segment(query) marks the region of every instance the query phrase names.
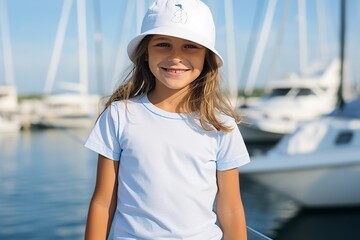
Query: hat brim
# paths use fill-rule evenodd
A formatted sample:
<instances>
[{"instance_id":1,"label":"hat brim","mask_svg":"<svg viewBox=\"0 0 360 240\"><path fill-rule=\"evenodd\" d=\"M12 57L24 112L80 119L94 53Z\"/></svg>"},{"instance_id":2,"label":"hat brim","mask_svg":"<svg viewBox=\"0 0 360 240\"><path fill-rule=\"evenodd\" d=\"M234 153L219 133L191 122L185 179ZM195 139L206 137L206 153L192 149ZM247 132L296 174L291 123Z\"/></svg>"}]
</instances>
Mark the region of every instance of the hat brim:
<instances>
[{"instance_id":1,"label":"hat brim","mask_svg":"<svg viewBox=\"0 0 360 240\"><path fill-rule=\"evenodd\" d=\"M221 56L214 47L209 47L210 44L208 42L204 42L204 40L203 36L197 36L198 34L193 32L185 31L181 31L181 30L168 27L157 27L159 28L154 28L150 30L140 34L132 39L129 43L127 48L127 52L130 59L130 60L134 62L136 49L144 37L148 35L164 35L181 38L184 39L197 43L207 48L213 52L216 56L216 60L219 67L223 66L223 60Z\"/></svg>"}]
</instances>

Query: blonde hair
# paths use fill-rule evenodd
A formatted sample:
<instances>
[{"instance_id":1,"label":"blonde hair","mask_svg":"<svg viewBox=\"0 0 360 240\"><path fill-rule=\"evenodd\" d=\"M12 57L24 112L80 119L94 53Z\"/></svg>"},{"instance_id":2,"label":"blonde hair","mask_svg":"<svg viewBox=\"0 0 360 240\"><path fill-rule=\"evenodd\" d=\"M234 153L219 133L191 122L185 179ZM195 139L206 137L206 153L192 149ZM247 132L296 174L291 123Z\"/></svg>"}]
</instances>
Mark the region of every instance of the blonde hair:
<instances>
[{"instance_id":1,"label":"blonde hair","mask_svg":"<svg viewBox=\"0 0 360 240\"><path fill-rule=\"evenodd\" d=\"M199 120L202 128L208 131L212 129L209 124L219 131L229 132L233 128L226 125L218 119L217 115L220 113L231 117L235 119L236 123L240 123L240 119L235 110L234 110L226 96L222 94L220 83L221 79L215 55L212 51L208 50L205 59L204 67L199 77L190 84L190 91L185 101L186 107L190 112L197 112L199 115ZM115 90L106 103L104 107L108 107L112 102L120 100L127 100L133 97L152 91L155 86L155 78L150 69L147 63L147 47L152 35L147 35L140 43L137 48L135 53L134 64L129 74L125 77L125 81Z\"/></svg>"}]
</instances>

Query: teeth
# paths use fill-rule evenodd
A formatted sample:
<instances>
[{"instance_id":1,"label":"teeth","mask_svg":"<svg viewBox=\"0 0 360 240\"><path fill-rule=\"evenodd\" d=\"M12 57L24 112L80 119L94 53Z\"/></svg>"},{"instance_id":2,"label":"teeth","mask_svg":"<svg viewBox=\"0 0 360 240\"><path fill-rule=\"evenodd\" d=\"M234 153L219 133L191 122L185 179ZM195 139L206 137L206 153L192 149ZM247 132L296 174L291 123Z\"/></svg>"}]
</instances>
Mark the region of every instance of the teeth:
<instances>
[{"instance_id":1,"label":"teeth","mask_svg":"<svg viewBox=\"0 0 360 240\"><path fill-rule=\"evenodd\" d=\"M184 70L170 69L169 69L168 70L169 72L176 73L181 73L186 71Z\"/></svg>"}]
</instances>

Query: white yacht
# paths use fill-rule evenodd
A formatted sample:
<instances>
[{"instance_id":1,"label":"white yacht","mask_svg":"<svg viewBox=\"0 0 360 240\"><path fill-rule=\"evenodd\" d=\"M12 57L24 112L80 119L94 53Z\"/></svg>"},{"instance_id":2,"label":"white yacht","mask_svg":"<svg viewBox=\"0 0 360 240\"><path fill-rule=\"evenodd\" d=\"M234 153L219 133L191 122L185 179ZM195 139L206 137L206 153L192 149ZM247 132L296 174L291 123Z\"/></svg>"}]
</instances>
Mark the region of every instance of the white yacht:
<instances>
[{"instance_id":1,"label":"white yacht","mask_svg":"<svg viewBox=\"0 0 360 240\"><path fill-rule=\"evenodd\" d=\"M96 95L88 95L72 94L68 94L50 95L43 98L43 106L41 115L40 124L46 127L63 128L89 128L94 125L97 117L100 112L101 106L99 106L100 98Z\"/></svg>"},{"instance_id":2,"label":"white yacht","mask_svg":"<svg viewBox=\"0 0 360 240\"><path fill-rule=\"evenodd\" d=\"M337 99L337 91L339 84L339 74L340 60L331 60L333 61L322 62L305 74L300 76L296 75L289 75L286 79L278 81L273 81L268 88L268 93L256 101L244 104L237 109L243 117L243 122L239 127L243 135L245 141L251 142L260 141L277 141L283 136L292 132L297 128L300 123L306 122L327 114L334 110Z\"/></svg>"},{"instance_id":3,"label":"white yacht","mask_svg":"<svg viewBox=\"0 0 360 240\"><path fill-rule=\"evenodd\" d=\"M255 180L295 200L304 206L313 207L331 207L360 206L360 97L346 104L343 110L334 111L331 115L314 120L299 127L295 132L284 137L269 151L263 155L253 156L250 164L239 168L240 173L249 176Z\"/></svg>"},{"instance_id":4,"label":"white yacht","mask_svg":"<svg viewBox=\"0 0 360 240\"><path fill-rule=\"evenodd\" d=\"M21 123L19 118L18 109L18 105L17 92L15 87L11 86L0 86L0 131L1 133L8 132L14 132L20 130L21 126Z\"/></svg>"}]
</instances>

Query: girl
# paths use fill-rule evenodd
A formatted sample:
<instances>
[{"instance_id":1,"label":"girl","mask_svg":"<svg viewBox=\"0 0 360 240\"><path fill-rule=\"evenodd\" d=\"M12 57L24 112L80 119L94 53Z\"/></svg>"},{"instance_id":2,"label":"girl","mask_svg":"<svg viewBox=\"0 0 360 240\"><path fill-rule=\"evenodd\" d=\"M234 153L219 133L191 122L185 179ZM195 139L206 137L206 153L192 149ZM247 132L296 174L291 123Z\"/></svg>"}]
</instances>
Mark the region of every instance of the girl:
<instances>
[{"instance_id":1,"label":"girl","mask_svg":"<svg viewBox=\"0 0 360 240\"><path fill-rule=\"evenodd\" d=\"M107 239L113 221L114 239L183 239L206 240L214 239L237 240L246 239L246 226L244 212L240 194L238 167L249 162L249 155L237 126L238 119L233 109L223 97L220 88L219 68L224 63L215 48L215 29L211 13L207 6L199 0L158 0L151 5L143 20L141 34L133 39L128 46L128 54L134 65L132 72L123 84L112 94L89 137L85 146L98 153L98 163L96 185L90 204L85 235L85 239Z\"/></svg>"}]
</instances>

